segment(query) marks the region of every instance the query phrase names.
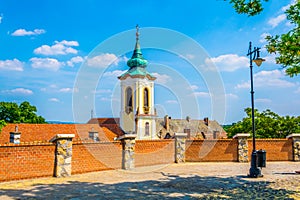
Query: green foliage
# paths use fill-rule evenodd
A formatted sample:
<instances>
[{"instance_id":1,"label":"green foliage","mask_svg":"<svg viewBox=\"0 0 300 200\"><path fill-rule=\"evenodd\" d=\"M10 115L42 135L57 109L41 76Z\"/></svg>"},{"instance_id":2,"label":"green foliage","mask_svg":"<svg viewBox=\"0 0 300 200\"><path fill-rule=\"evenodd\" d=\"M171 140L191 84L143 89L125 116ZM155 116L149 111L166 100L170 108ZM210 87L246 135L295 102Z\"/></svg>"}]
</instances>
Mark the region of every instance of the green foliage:
<instances>
[{"instance_id":1,"label":"green foliage","mask_svg":"<svg viewBox=\"0 0 300 200\"><path fill-rule=\"evenodd\" d=\"M8 123L46 123L44 118L36 114L37 110L38 109L34 106L30 105L30 103L26 101L25 101L18 105L17 103L9 102L0 102L0 122L1 120Z\"/></svg>"},{"instance_id":2,"label":"green foliage","mask_svg":"<svg viewBox=\"0 0 300 200\"><path fill-rule=\"evenodd\" d=\"M4 120L0 120L0 133L2 129L4 126L6 126L6 122Z\"/></svg>"},{"instance_id":3,"label":"green foliage","mask_svg":"<svg viewBox=\"0 0 300 200\"><path fill-rule=\"evenodd\" d=\"M259 14L263 9L262 4L262 0L248 0L249 1L243 0L230 0L230 3L233 4L233 8L235 9L237 13L242 14L247 14L249 16L253 16ZM269 0L263 0L263 1L267 2Z\"/></svg>"},{"instance_id":4,"label":"green foliage","mask_svg":"<svg viewBox=\"0 0 300 200\"><path fill-rule=\"evenodd\" d=\"M300 116L296 117L292 117L288 116L282 117L268 109L260 113L257 109L254 110L255 122L255 130L257 138L284 138L288 135L294 133L300 133ZM246 108L245 111L247 115L243 120L233 124L226 130L229 138L233 137L236 133L252 133L252 117L251 108Z\"/></svg>"},{"instance_id":5,"label":"green foliage","mask_svg":"<svg viewBox=\"0 0 300 200\"><path fill-rule=\"evenodd\" d=\"M286 10L287 17L290 21L290 23L294 25L294 28L285 34L272 36L267 36L266 39L268 41L268 45L266 47L269 53L274 53L274 54L278 53L280 55L276 59L276 64L281 64L285 67L287 67L286 74L292 77L300 73L300 1L297 1L297 3Z\"/></svg>"},{"instance_id":6,"label":"green foliage","mask_svg":"<svg viewBox=\"0 0 300 200\"><path fill-rule=\"evenodd\" d=\"M294 5L291 5L285 12L289 21L293 26L291 30L284 34L272 36L267 36L266 39L268 43L266 47L269 53L273 54L273 53L278 55L276 58L276 63L281 65L287 68L285 73L291 77L300 74L300 0L297 0ZM230 0L230 2L233 6L237 13L242 14L246 14L249 16L253 16L260 13L263 9L262 4L263 1L267 2L269 0Z\"/></svg>"}]
</instances>

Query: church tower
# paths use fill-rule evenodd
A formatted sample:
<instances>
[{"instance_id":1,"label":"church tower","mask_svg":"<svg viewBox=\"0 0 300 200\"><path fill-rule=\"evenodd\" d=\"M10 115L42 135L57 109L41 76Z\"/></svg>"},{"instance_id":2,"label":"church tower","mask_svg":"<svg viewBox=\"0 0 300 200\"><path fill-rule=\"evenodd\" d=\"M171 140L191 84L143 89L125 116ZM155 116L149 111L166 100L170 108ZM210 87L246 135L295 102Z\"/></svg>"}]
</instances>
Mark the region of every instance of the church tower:
<instances>
[{"instance_id":1,"label":"church tower","mask_svg":"<svg viewBox=\"0 0 300 200\"><path fill-rule=\"evenodd\" d=\"M136 42L134 51L132 57L126 62L129 68L127 72L118 77L121 83L121 102L120 121L120 125L123 131L127 133L136 133L137 136L136 139L157 139L155 119L156 115L154 107L154 81L156 78L149 73L146 69L148 62L143 58L140 46L139 39L139 28L137 24L136 29Z\"/></svg>"}]
</instances>

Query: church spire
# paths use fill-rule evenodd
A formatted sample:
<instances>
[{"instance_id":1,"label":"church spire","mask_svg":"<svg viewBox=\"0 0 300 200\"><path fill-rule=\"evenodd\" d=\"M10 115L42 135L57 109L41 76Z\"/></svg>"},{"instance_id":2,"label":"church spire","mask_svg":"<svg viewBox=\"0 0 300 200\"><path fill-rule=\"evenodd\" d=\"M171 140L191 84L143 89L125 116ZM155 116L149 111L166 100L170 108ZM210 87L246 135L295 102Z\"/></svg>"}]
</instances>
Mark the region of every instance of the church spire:
<instances>
[{"instance_id":1,"label":"church spire","mask_svg":"<svg viewBox=\"0 0 300 200\"><path fill-rule=\"evenodd\" d=\"M147 63L148 64L147 60L146 60L143 58L140 46L139 39L140 34L139 31L139 27L140 26L136 25L136 42L134 51L132 56L131 59L128 60L127 64L130 68L135 67L146 67Z\"/></svg>"}]
</instances>

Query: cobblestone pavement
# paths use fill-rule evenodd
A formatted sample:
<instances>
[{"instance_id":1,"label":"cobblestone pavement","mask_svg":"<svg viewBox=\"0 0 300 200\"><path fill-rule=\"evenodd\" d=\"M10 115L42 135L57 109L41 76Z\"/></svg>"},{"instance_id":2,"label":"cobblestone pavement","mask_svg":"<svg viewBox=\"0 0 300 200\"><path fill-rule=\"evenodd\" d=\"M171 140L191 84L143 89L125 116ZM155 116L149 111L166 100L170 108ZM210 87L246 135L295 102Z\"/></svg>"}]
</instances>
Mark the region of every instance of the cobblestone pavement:
<instances>
[{"instance_id":1,"label":"cobblestone pavement","mask_svg":"<svg viewBox=\"0 0 300 200\"><path fill-rule=\"evenodd\" d=\"M81 199L184 199L300 199L300 175L294 172L300 170L300 163L294 162L268 162L267 167L262 170L264 177L255 179L248 178L247 175L250 167L250 163L219 163L211 162L209 163L195 163L175 164L138 168L132 171L116 170L97 172L75 175L65 178L43 178L0 183L0 200L13 199L70 199L74 200Z\"/></svg>"}]
</instances>

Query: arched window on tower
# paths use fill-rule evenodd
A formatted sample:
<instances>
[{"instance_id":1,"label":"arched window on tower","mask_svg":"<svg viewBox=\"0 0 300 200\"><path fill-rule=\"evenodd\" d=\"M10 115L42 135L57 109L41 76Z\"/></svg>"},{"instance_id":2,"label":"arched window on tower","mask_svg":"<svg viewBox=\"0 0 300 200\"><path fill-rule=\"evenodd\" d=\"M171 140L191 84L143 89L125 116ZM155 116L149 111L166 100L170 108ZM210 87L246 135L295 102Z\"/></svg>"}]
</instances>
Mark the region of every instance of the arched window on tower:
<instances>
[{"instance_id":1,"label":"arched window on tower","mask_svg":"<svg viewBox=\"0 0 300 200\"><path fill-rule=\"evenodd\" d=\"M145 136L149 136L150 132L150 127L149 122L146 122L145 125Z\"/></svg>"},{"instance_id":2,"label":"arched window on tower","mask_svg":"<svg viewBox=\"0 0 300 200\"><path fill-rule=\"evenodd\" d=\"M148 88L145 88L144 91L144 110L145 114L148 114L149 112L149 92Z\"/></svg>"},{"instance_id":3,"label":"arched window on tower","mask_svg":"<svg viewBox=\"0 0 300 200\"><path fill-rule=\"evenodd\" d=\"M126 113L128 113L132 112L133 108L132 107L132 91L131 87L127 87L125 96L126 100L126 105L125 110L126 108Z\"/></svg>"}]
</instances>

